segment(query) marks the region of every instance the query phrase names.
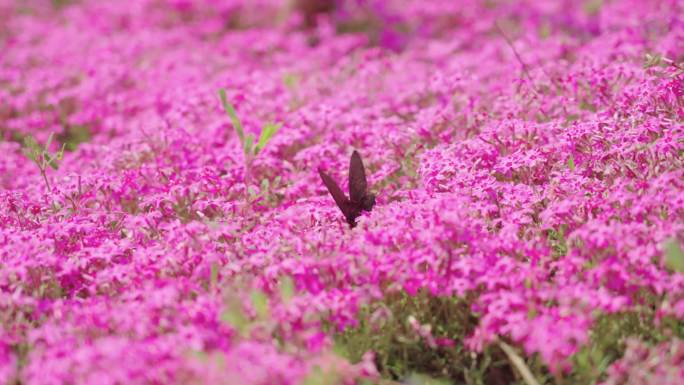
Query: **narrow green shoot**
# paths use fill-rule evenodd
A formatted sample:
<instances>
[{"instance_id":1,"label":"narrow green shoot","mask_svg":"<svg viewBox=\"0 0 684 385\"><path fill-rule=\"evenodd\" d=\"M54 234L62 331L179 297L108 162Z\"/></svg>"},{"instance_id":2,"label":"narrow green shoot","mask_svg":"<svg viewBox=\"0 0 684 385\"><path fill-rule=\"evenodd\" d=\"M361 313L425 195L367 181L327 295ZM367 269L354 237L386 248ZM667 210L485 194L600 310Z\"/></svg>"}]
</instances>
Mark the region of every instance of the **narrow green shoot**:
<instances>
[{"instance_id":1,"label":"narrow green shoot","mask_svg":"<svg viewBox=\"0 0 684 385\"><path fill-rule=\"evenodd\" d=\"M250 156L255 156L259 154L277 132L282 125L282 123L276 122L268 122L263 126L256 144L254 135L250 133L245 135L243 126L239 118L233 105L228 102L225 89L221 88L219 92L220 97L223 107L230 119L232 124L236 131L241 143L245 155Z\"/></svg>"},{"instance_id":2,"label":"narrow green shoot","mask_svg":"<svg viewBox=\"0 0 684 385\"><path fill-rule=\"evenodd\" d=\"M244 150L245 154L251 155L252 153L252 149L254 141L254 135L250 133L247 136L244 143Z\"/></svg>"},{"instance_id":3,"label":"narrow green shoot","mask_svg":"<svg viewBox=\"0 0 684 385\"><path fill-rule=\"evenodd\" d=\"M228 102L225 89L221 88L219 91L220 98L224 109L229 117L233 126L237 133L241 143L244 143L244 130L240 120L239 119L233 106L233 105Z\"/></svg>"},{"instance_id":4,"label":"narrow green shoot","mask_svg":"<svg viewBox=\"0 0 684 385\"><path fill-rule=\"evenodd\" d=\"M216 262L212 262L211 266L210 275L210 289L213 289L212 290L217 287L218 281L218 265Z\"/></svg>"},{"instance_id":5,"label":"narrow green shoot","mask_svg":"<svg viewBox=\"0 0 684 385\"><path fill-rule=\"evenodd\" d=\"M244 128L239 118L233 105L228 100L225 89L219 88L219 94L223 107L230 119L240 141L241 146L245 156L245 161L244 184L249 185L252 175L252 164L254 159L263 149L283 124L278 122L271 122L267 123L263 126L255 145L255 136L251 133L245 134Z\"/></svg>"},{"instance_id":6,"label":"narrow green shoot","mask_svg":"<svg viewBox=\"0 0 684 385\"><path fill-rule=\"evenodd\" d=\"M671 240L665 244L665 260L666 266L672 270L680 273L684 273L684 252L676 240Z\"/></svg>"},{"instance_id":7,"label":"narrow green shoot","mask_svg":"<svg viewBox=\"0 0 684 385\"><path fill-rule=\"evenodd\" d=\"M295 285L293 280L290 276L286 276L281 279L279 286L279 290L282 300L287 303L294 297L295 293Z\"/></svg>"},{"instance_id":8,"label":"narrow green shoot","mask_svg":"<svg viewBox=\"0 0 684 385\"><path fill-rule=\"evenodd\" d=\"M270 122L266 123L262 129L258 142L254 150L254 154L257 155L266 145L270 140L277 132L282 125L282 123L274 123Z\"/></svg>"},{"instance_id":9,"label":"narrow green shoot","mask_svg":"<svg viewBox=\"0 0 684 385\"><path fill-rule=\"evenodd\" d=\"M254 290L250 295L252 304L257 315L260 319L265 320L269 318L270 312L268 298L264 293L258 290Z\"/></svg>"},{"instance_id":10,"label":"narrow green shoot","mask_svg":"<svg viewBox=\"0 0 684 385\"><path fill-rule=\"evenodd\" d=\"M39 169L48 190L51 191L51 187L47 175L47 170L48 166L56 170L59 168L58 161L62 160L65 148L64 143L58 152L52 154L49 149L55 133L51 133L44 147L39 144L33 137L29 135L25 137L23 141L24 145L23 153L36 164Z\"/></svg>"},{"instance_id":11,"label":"narrow green shoot","mask_svg":"<svg viewBox=\"0 0 684 385\"><path fill-rule=\"evenodd\" d=\"M222 312L220 317L222 321L236 329L239 335L244 335L248 331L249 325L249 321L247 317L243 311L238 301L231 301L228 307Z\"/></svg>"}]
</instances>

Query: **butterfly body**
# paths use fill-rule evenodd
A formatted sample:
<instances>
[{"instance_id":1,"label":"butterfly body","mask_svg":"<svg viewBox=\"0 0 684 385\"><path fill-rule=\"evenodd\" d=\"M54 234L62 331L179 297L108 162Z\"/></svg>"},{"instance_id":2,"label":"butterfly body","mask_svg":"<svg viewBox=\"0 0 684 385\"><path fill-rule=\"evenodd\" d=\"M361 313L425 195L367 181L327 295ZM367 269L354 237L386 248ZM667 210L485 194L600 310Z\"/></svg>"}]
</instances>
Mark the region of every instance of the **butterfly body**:
<instances>
[{"instance_id":1,"label":"butterfly body","mask_svg":"<svg viewBox=\"0 0 684 385\"><path fill-rule=\"evenodd\" d=\"M353 228L356 224L356 218L361 215L361 211L371 211L375 203L375 195L368 193L365 172L362 160L358 152L354 151L350 160L349 175L349 198L347 198L335 181L327 174L319 168L319 174L320 176L337 205L343 213L348 224Z\"/></svg>"}]
</instances>

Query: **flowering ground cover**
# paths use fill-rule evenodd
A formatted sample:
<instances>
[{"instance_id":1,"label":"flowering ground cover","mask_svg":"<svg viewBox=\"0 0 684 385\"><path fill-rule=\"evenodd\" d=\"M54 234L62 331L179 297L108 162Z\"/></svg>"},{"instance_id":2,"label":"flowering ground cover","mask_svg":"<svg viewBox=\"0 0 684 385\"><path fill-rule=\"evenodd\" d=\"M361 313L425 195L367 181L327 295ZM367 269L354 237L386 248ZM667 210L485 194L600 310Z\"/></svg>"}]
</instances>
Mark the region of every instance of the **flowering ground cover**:
<instances>
[{"instance_id":1,"label":"flowering ground cover","mask_svg":"<svg viewBox=\"0 0 684 385\"><path fill-rule=\"evenodd\" d=\"M301 384L404 383L501 384L677 384L684 379L684 6L678 0L488 1L388 0L302 1L262 0L0 1L0 384ZM376 205L350 228L319 178L318 167L345 186L352 150L361 152Z\"/></svg>"}]
</instances>

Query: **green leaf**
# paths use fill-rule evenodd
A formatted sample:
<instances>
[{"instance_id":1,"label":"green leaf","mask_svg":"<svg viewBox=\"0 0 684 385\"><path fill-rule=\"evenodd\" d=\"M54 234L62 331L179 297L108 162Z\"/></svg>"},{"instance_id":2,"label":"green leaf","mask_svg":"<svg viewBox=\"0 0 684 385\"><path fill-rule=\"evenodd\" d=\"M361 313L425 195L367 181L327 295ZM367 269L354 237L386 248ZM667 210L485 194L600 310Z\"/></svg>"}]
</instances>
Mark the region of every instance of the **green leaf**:
<instances>
[{"instance_id":1,"label":"green leaf","mask_svg":"<svg viewBox=\"0 0 684 385\"><path fill-rule=\"evenodd\" d=\"M259 291L255 291L251 293L251 297L252 303L259 318L264 319L268 318L269 314L269 309L268 298L263 292Z\"/></svg>"},{"instance_id":2,"label":"green leaf","mask_svg":"<svg viewBox=\"0 0 684 385\"><path fill-rule=\"evenodd\" d=\"M532 288L532 282L530 278L525 278L524 282L523 280L524 286L524 287L528 289Z\"/></svg>"},{"instance_id":3,"label":"green leaf","mask_svg":"<svg viewBox=\"0 0 684 385\"><path fill-rule=\"evenodd\" d=\"M576 165L575 167L574 155L573 157L572 153L568 159L567 164L570 169L570 170L575 171Z\"/></svg>"},{"instance_id":4,"label":"green leaf","mask_svg":"<svg viewBox=\"0 0 684 385\"><path fill-rule=\"evenodd\" d=\"M47 142L44 148L46 152L48 152L50 148L51 143L53 139L54 133L50 133L50 134L48 138Z\"/></svg>"},{"instance_id":5,"label":"green leaf","mask_svg":"<svg viewBox=\"0 0 684 385\"><path fill-rule=\"evenodd\" d=\"M59 165L57 161L57 156L51 157L49 157L47 153L44 153L44 158L49 166L55 170L59 169Z\"/></svg>"},{"instance_id":6,"label":"green leaf","mask_svg":"<svg viewBox=\"0 0 684 385\"><path fill-rule=\"evenodd\" d=\"M551 34L551 27L549 23L544 23L540 25L538 33L541 38L544 39L548 38Z\"/></svg>"},{"instance_id":7,"label":"green leaf","mask_svg":"<svg viewBox=\"0 0 684 385\"><path fill-rule=\"evenodd\" d=\"M288 73L283 76L283 82L286 87L291 90L294 90L298 85L299 79L297 75L292 73Z\"/></svg>"},{"instance_id":8,"label":"green leaf","mask_svg":"<svg viewBox=\"0 0 684 385\"><path fill-rule=\"evenodd\" d=\"M39 148L40 150L39 146L36 141L31 135L24 137L23 142L25 147L24 151L27 156L34 161L36 161L37 160L40 153Z\"/></svg>"},{"instance_id":9,"label":"green leaf","mask_svg":"<svg viewBox=\"0 0 684 385\"><path fill-rule=\"evenodd\" d=\"M596 15L601 9L603 5L604 1L602 0L591 0L584 2L584 9L587 14L591 16Z\"/></svg>"},{"instance_id":10,"label":"green leaf","mask_svg":"<svg viewBox=\"0 0 684 385\"><path fill-rule=\"evenodd\" d=\"M644 63L643 68L647 69L650 68L660 65L662 58L662 56L658 54L652 55L647 53L645 56L645 60Z\"/></svg>"},{"instance_id":11,"label":"green leaf","mask_svg":"<svg viewBox=\"0 0 684 385\"><path fill-rule=\"evenodd\" d=\"M29 136L24 137L23 141L25 146L31 149L37 149L39 148L38 144L34 138L30 135L27 135Z\"/></svg>"},{"instance_id":12,"label":"green leaf","mask_svg":"<svg viewBox=\"0 0 684 385\"><path fill-rule=\"evenodd\" d=\"M248 323L248 319L244 314L242 310L236 302L234 307L224 310L221 315L221 320L227 323L231 326L235 328L242 335L247 329Z\"/></svg>"},{"instance_id":13,"label":"green leaf","mask_svg":"<svg viewBox=\"0 0 684 385\"><path fill-rule=\"evenodd\" d=\"M283 301L287 302L291 300L294 296L295 292L295 287L294 282L292 278L287 276L282 278L279 286L279 290Z\"/></svg>"},{"instance_id":14,"label":"green leaf","mask_svg":"<svg viewBox=\"0 0 684 385\"><path fill-rule=\"evenodd\" d=\"M34 162L36 162L37 158L37 154L32 149L26 148L23 150L24 155Z\"/></svg>"},{"instance_id":15,"label":"green leaf","mask_svg":"<svg viewBox=\"0 0 684 385\"><path fill-rule=\"evenodd\" d=\"M413 373L403 382L410 385L448 385L449 383L448 381L439 379L433 378L429 376L417 373Z\"/></svg>"},{"instance_id":16,"label":"green leaf","mask_svg":"<svg viewBox=\"0 0 684 385\"><path fill-rule=\"evenodd\" d=\"M509 345L502 341L499 341L499 345L508 357L511 364L515 367L522 378L527 385L541 385L536 379L522 357Z\"/></svg>"},{"instance_id":17,"label":"green leaf","mask_svg":"<svg viewBox=\"0 0 684 385\"><path fill-rule=\"evenodd\" d=\"M334 342L332 349L335 355L345 358L349 359L350 358L349 349L343 344L338 342Z\"/></svg>"},{"instance_id":18,"label":"green leaf","mask_svg":"<svg viewBox=\"0 0 684 385\"><path fill-rule=\"evenodd\" d=\"M252 148L254 141L254 137L252 133L248 134L244 143L244 151L247 155L251 153L252 152Z\"/></svg>"},{"instance_id":19,"label":"green leaf","mask_svg":"<svg viewBox=\"0 0 684 385\"><path fill-rule=\"evenodd\" d=\"M267 178L263 178L261 182L261 192L262 194L266 192L269 188L269 181Z\"/></svg>"},{"instance_id":20,"label":"green leaf","mask_svg":"<svg viewBox=\"0 0 684 385\"><path fill-rule=\"evenodd\" d=\"M304 378L301 382L304 385L332 385L340 383L339 379L340 375L335 369L335 367L329 368L326 370L324 370L316 364Z\"/></svg>"},{"instance_id":21,"label":"green leaf","mask_svg":"<svg viewBox=\"0 0 684 385\"><path fill-rule=\"evenodd\" d=\"M681 273L684 273L684 252L681 247L676 240L671 240L666 243L665 248L665 260L666 266L674 271Z\"/></svg>"},{"instance_id":22,"label":"green leaf","mask_svg":"<svg viewBox=\"0 0 684 385\"><path fill-rule=\"evenodd\" d=\"M266 123L262 130L257 144L255 148L255 155L259 153L266 145L279 129L282 125L282 123L272 123L268 122L270 123Z\"/></svg>"},{"instance_id":23,"label":"green leaf","mask_svg":"<svg viewBox=\"0 0 684 385\"><path fill-rule=\"evenodd\" d=\"M228 102L226 94L225 89L221 88L219 91L220 98L224 109L231 120L233 126L236 131L241 142L244 144L244 132L243 127L236 113L235 109L232 104Z\"/></svg>"},{"instance_id":24,"label":"green leaf","mask_svg":"<svg viewBox=\"0 0 684 385\"><path fill-rule=\"evenodd\" d=\"M218 266L216 262L212 262L211 266L210 277L210 287L213 288L217 286L218 278Z\"/></svg>"},{"instance_id":25,"label":"green leaf","mask_svg":"<svg viewBox=\"0 0 684 385\"><path fill-rule=\"evenodd\" d=\"M58 160L62 160L63 158L64 153L66 145L66 143L64 143L61 148L57 153L57 155L56 159Z\"/></svg>"}]
</instances>

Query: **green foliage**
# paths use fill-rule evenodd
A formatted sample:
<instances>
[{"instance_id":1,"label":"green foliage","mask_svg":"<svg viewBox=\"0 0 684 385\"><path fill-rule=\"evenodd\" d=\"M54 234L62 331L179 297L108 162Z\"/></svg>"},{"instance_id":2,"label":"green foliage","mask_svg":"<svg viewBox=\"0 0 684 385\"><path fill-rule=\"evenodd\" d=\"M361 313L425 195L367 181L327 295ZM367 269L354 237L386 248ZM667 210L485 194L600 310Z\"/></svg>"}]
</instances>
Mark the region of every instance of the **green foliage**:
<instances>
[{"instance_id":1,"label":"green foliage","mask_svg":"<svg viewBox=\"0 0 684 385\"><path fill-rule=\"evenodd\" d=\"M584 2L584 11L589 15L595 15L599 13L603 5L604 1L605 0L589 0Z\"/></svg>"},{"instance_id":2,"label":"green foliage","mask_svg":"<svg viewBox=\"0 0 684 385\"><path fill-rule=\"evenodd\" d=\"M646 53L645 55L643 67L645 69L647 69L655 67L660 66L662 62L662 55L658 54L654 54L654 55Z\"/></svg>"},{"instance_id":3,"label":"green foliage","mask_svg":"<svg viewBox=\"0 0 684 385\"><path fill-rule=\"evenodd\" d=\"M275 322L271 316L270 304L268 296L263 292L257 289L249 290L250 305L256 315L254 316L245 309L242 302L239 297L231 294L230 293L225 303L226 307L222 312L220 318L224 322L235 328L239 335L245 337L249 335L251 331L257 328L265 328L273 332L273 326Z\"/></svg>"},{"instance_id":4,"label":"green foliage","mask_svg":"<svg viewBox=\"0 0 684 385\"><path fill-rule=\"evenodd\" d=\"M341 383L339 375L335 370L335 368L324 370L319 366L315 366L302 381L302 385L335 385Z\"/></svg>"},{"instance_id":5,"label":"green foliage","mask_svg":"<svg viewBox=\"0 0 684 385\"><path fill-rule=\"evenodd\" d=\"M375 184L373 188L377 191L382 191L393 185L402 185L408 188L416 187L419 182L418 174L417 170L419 165L418 156L423 150L423 145L418 141L413 141L405 148L402 154L397 154L394 160L401 165L394 172ZM394 190L396 188L390 188L390 190Z\"/></svg>"},{"instance_id":6,"label":"green foliage","mask_svg":"<svg viewBox=\"0 0 684 385\"><path fill-rule=\"evenodd\" d=\"M540 384L532 373L530 369L521 356L517 353L513 347L502 341L499 341L499 347L505 352L508 357L510 362L516 369L522 378L526 385L538 385Z\"/></svg>"},{"instance_id":7,"label":"green foliage","mask_svg":"<svg viewBox=\"0 0 684 385\"><path fill-rule=\"evenodd\" d=\"M210 275L210 288L213 289L217 287L218 279L218 265L216 262L212 262L211 266Z\"/></svg>"},{"instance_id":8,"label":"green foliage","mask_svg":"<svg viewBox=\"0 0 684 385\"><path fill-rule=\"evenodd\" d=\"M289 302L295 295L295 289L294 282L292 278L288 276L285 277L280 280L279 291L282 299L285 303Z\"/></svg>"},{"instance_id":9,"label":"green foliage","mask_svg":"<svg viewBox=\"0 0 684 385\"><path fill-rule=\"evenodd\" d=\"M684 251L682 251L681 247L676 240L671 240L665 244L665 262L667 267L673 271L681 273L684 273Z\"/></svg>"},{"instance_id":10,"label":"green foliage","mask_svg":"<svg viewBox=\"0 0 684 385\"><path fill-rule=\"evenodd\" d=\"M291 73L286 73L283 77L283 83L288 89L292 91L296 90L299 84L300 80L299 76L295 74Z\"/></svg>"},{"instance_id":11,"label":"green foliage","mask_svg":"<svg viewBox=\"0 0 684 385\"><path fill-rule=\"evenodd\" d=\"M412 385L448 385L452 383L448 381L441 379L436 379L426 375L416 373L412 373L403 381L405 384Z\"/></svg>"},{"instance_id":12,"label":"green foliage","mask_svg":"<svg viewBox=\"0 0 684 385\"><path fill-rule=\"evenodd\" d=\"M73 0L51 0L51 2L54 8L56 9L60 9L72 3Z\"/></svg>"},{"instance_id":13,"label":"green foliage","mask_svg":"<svg viewBox=\"0 0 684 385\"><path fill-rule=\"evenodd\" d=\"M266 178L262 179L258 189L251 185L247 187L247 203L267 207L276 207L284 196L276 191L281 185L282 179L280 176L276 176L272 181Z\"/></svg>"},{"instance_id":14,"label":"green foliage","mask_svg":"<svg viewBox=\"0 0 684 385\"><path fill-rule=\"evenodd\" d=\"M65 125L64 131L61 134L57 135L57 139L64 144L67 151L75 151L81 143L88 142L92 138L92 134L90 130L87 126L79 125Z\"/></svg>"},{"instance_id":15,"label":"green foliage","mask_svg":"<svg viewBox=\"0 0 684 385\"><path fill-rule=\"evenodd\" d=\"M257 144L254 150L256 156L262 150L283 124L279 123L274 123L268 122L263 127Z\"/></svg>"},{"instance_id":16,"label":"green foliage","mask_svg":"<svg viewBox=\"0 0 684 385\"><path fill-rule=\"evenodd\" d=\"M255 144L255 136L251 133L245 135L244 128L239 118L233 105L228 102L225 89L221 88L219 94L223 107L231 121L240 141L243 152L245 156L244 173L244 183L251 188L250 184L254 179L252 167L253 160L264 148L277 132L282 125L281 123L268 122L263 126L258 139ZM256 197L260 199L253 191L247 191L248 205L257 202L251 198Z\"/></svg>"},{"instance_id":17,"label":"green foliage","mask_svg":"<svg viewBox=\"0 0 684 385\"><path fill-rule=\"evenodd\" d=\"M644 57L644 61L643 66L644 69L662 69L666 67L673 67L677 70L673 73L669 73L661 71L655 71L660 76L666 76L671 78L680 76L680 75L684 74L684 69L681 64L660 54L652 54L646 53Z\"/></svg>"},{"instance_id":18,"label":"green foliage","mask_svg":"<svg viewBox=\"0 0 684 385\"><path fill-rule=\"evenodd\" d=\"M289 103L290 109L295 110L302 106L302 101L299 96L298 91L300 83L300 76L296 74L292 73L285 73L282 79L285 86L291 94L291 99Z\"/></svg>"},{"instance_id":19,"label":"green foliage","mask_svg":"<svg viewBox=\"0 0 684 385\"><path fill-rule=\"evenodd\" d=\"M590 342L573 356L573 371L566 379L572 383L587 384L595 383L606 375L606 371L610 364L619 358L624 354L626 338L633 336L645 341L655 343L666 337L653 327L653 317L635 312L625 312L615 314L599 315L592 328Z\"/></svg>"},{"instance_id":20,"label":"green foliage","mask_svg":"<svg viewBox=\"0 0 684 385\"><path fill-rule=\"evenodd\" d=\"M376 354L376 363L383 378L400 379L420 378L445 379L455 384L485 384L498 376L511 377L513 374L505 355L499 349L488 349L480 355L472 354L464 347L462 342L476 324L476 319L472 316L468 302L457 298L436 298L423 292L413 297L403 293L396 293L387 296L384 301L368 306L362 310L358 317L360 324L355 328L346 330L335 335L336 349L342 355L353 362L360 360L364 353L372 349ZM445 337L455 341L455 346L430 348L422 338L418 337L407 322L408 316L414 316L422 325L430 325L435 338ZM420 377L418 373L430 377ZM436 382L417 382L432 384Z\"/></svg>"},{"instance_id":21,"label":"green foliage","mask_svg":"<svg viewBox=\"0 0 684 385\"><path fill-rule=\"evenodd\" d=\"M552 31L551 29L551 25L547 22L543 23L542 22L539 28L538 33L538 34L541 39L545 39L549 37L550 36Z\"/></svg>"},{"instance_id":22,"label":"green foliage","mask_svg":"<svg viewBox=\"0 0 684 385\"><path fill-rule=\"evenodd\" d=\"M560 257L565 256L568 252L568 247L566 237L567 225L563 224L558 227L558 229L551 229L547 230L547 239L551 248L552 248L554 257Z\"/></svg>"},{"instance_id":23,"label":"green foliage","mask_svg":"<svg viewBox=\"0 0 684 385\"><path fill-rule=\"evenodd\" d=\"M255 139L254 135L250 133L245 136L244 128L239 118L233 105L229 103L226 94L225 89L221 88L219 91L220 98L224 109L229 117L234 128L240 140L245 155L250 156L255 156L259 154L277 132L282 125L280 122L268 122L263 126L255 146Z\"/></svg>"},{"instance_id":24,"label":"green foliage","mask_svg":"<svg viewBox=\"0 0 684 385\"><path fill-rule=\"evenodd\" d=\"M34 138L29 135L25 137L23 141L24 147L24 154L35 163L39 165L39 167L47 167L48 165L54 169L58 169L57 161L62 159L64 148L57 153L53 155L49 153L49 148L53 139L53 135L51 133L45 146L45 147L40 146Z\"/></svg>"},{"instance_id":25,"label":"green foliage","mask_svg":"<svg viewBox=\"0 0 684 385\"><path fill-rule=\"evenodd\" d=\"M37 165L46 184L47 189L51 190L48 178L47 177L47 168L50 167L56 170L59 168L59 162L63 157L65 147L63 144L59 151L55 153L50 153L50 148L54 135L55 134L51 133L44 147L39 144L31 135L24 137L23 142L24 146L23 151L24 154Z\"/></svg>"},{"instance_id":26,"label":"green foliage","mask_svg":"<svg viewBox=\"0 0 684 385\"><path fill-rule=\"evenodd\" d=\"M253 147L254 137L252 133L248 134L243 145L243 149L246 155L247 154L252 154L252 145Z\"/></svg>"},{"instance_id":27,"label":"green foliage","mask_svg":"<svg viewBox=\"0 0 684 385\"><path fill-rule=\"evenodd\" d=\"M228 301L226 309L222 312L220 317L222 321L235 328L239 335L243 336L247 335L249 328L249 320L242 308L242 305L239 300L235 298L232 298Z\"/></svg>"},{"instance_id":28,"label":"green foliage","mask_svg":"<svg viewBox=\"0 0 684 385\"><path fill-rule=\"evenodd\" d=\"M244 143L244 130L240 120L239 119L233 106L228 102L226 94L225 89L221 88L219 91L220 98L224 109L229 117L231 121L233 126L237 133L241 143Z\"/></svg>"},{"instance_id":29,"label":"green foliage","mask_svg":"<svg viewBox=\"0 0 684 385\"><path fill-rule=\"evenodd\" d=\"M590 335L590 340L572 358L572 372L553 375L537 355L524 356L516 346L511 346L502 341L485 348L481 354L470 353L463 345L463 341L472 331L477 322L466 300L457 298L436 298L424 293L413 296L396 293L385 297L383 301L364 307L358 316L359 326L335 333L335 352L353 362L360 360L364 353L372 349L376 354L376 364L383 378L404 383L433 384L434 379L444 379L453 384L484 385L490 383L500 383L526 385L535 384L594 384L604 380L609 366L623 355L627 338L634 337L652 344L656 344L674 336L680 337L684 335L684 321L665 319L660 327L654 327L653 311L645 315L643 311L624 312L616 314L598 314ZM455 342L454 346L431 348L411 330L406 321L409 316L413 316L425 325L431 325L434 338L447 337ZM656 298L644 297L645 306L650 309L658 302ZM418 376L417 372L429 377Z\"/></svg>"},{"instance_id":30,"label":"green foliage","mask_svg":"<svg viewBox=\"0 0 684 385\"><path fill-rule=\"evenodd\" d=\"M251 301L259 319L267 319L270 315L270 311L269 307L268 298L263 292L254 290L251 294Z\"/></svg>"}]
</instances>

